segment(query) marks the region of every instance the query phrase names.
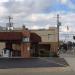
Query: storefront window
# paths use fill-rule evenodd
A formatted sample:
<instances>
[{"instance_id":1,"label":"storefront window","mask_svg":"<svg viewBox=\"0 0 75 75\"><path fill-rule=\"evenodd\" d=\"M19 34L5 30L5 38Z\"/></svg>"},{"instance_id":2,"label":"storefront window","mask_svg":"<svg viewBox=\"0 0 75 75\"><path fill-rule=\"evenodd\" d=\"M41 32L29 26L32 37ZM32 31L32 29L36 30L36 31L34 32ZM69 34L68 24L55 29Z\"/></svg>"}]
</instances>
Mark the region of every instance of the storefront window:
<instances>
[{"instance_id":1,"label":"storefront window","mask_svg":"<svg viewBox=\"0 0 75 75\"><path fill-rule=\"evenodd\" d=\"M29 37L23 37L22 42L27 43L25 42L29 42Z\"/></svg>"}]
</instances>

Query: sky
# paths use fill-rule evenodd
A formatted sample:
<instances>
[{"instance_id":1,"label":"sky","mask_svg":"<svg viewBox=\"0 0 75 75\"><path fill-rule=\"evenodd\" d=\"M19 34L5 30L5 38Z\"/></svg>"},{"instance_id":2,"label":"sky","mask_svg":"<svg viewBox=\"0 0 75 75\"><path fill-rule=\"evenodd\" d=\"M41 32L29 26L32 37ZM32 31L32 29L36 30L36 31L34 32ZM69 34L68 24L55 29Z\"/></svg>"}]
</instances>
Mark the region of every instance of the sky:
<instances>
[{"instance_id":1,"label":"sky","mask_svg":"<svg viewBox=\"0 0 75 75\"><path fill-rule=\"evenodd\" d=\"M0 26L6 26L6 24L8 21L8 16L14 17L13 18L12 20L14 24L14 27L21 27L23 24L30 29L35 29L44 28L48 29L51 25L52 28L52 26L56 26L57 22L57 14L61 15L60 16L60 23L61 21L60 32L61 34L70 33L68 34L72 33L71 34L75 32L75 0L0 0ZM68 25L69 29L67 31L67 27Z\"/></svg>"}]
</instances>

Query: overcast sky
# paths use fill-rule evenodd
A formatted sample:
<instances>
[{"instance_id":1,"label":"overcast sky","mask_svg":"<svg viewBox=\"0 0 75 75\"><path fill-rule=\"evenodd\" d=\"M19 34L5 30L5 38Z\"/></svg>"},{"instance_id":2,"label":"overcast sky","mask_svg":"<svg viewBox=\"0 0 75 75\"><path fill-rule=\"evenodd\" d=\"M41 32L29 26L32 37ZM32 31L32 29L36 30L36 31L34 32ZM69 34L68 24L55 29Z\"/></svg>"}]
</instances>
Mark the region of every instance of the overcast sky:
<instances>
[{"instance_id":1,"label":"overcast sky","mask_svg":"<svg viewBox=\"0 0 75 75\"><path fill-rule=\"evenodd\" d=\"M9 22L8 21L8 16L12 16L13 18L14 25L15 27L22 26L24 23L26 26L26 27L35 29L42 28L47 28L51 26L56 26L56 22L57 20L56 15L59 14L60 16L60 20L62 24L62 27L61 25L60 30L62 33L67 32L67 25L69 28L68 32L71 33L75 32L75 0L0 0L0 24L1 26L5 26L5 23Z\"/></svg>"}]
</instances>

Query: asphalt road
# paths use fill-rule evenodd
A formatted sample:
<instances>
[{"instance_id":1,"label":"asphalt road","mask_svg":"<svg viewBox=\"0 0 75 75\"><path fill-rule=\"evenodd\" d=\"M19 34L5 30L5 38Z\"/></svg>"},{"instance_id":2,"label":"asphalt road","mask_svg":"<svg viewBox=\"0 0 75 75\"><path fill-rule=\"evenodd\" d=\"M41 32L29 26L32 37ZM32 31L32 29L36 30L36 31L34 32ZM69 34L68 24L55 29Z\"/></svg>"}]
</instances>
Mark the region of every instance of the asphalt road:
<instances>
[{"instance_id":1,"label":"asphalt road","mask_svg":"<svg viewBox=\"0 0 75 75\"><path fill-rule=\"evenodd\" d=\"M75 74L74 70L73 72L72 69L69 68L69 66L66 61L62 58L33 58L29 59L15 58L10 59L12 58L7 59L9 58L0 58L0 75L75 75Z\"/></svg>"},{"instance_id":2,"label":"asphalt road","mask_svg":"<svg viewBox=\"0 0 75 75\"><path fill-rule=\"evenodd\" d=\"M53 67L64 67L68 66L67 62L62 58L32 58L28 59L20 58L0 58L0 69L6 69L19 68L40 68L44 67L42 68Z\"/></svg>"}]
</instances>

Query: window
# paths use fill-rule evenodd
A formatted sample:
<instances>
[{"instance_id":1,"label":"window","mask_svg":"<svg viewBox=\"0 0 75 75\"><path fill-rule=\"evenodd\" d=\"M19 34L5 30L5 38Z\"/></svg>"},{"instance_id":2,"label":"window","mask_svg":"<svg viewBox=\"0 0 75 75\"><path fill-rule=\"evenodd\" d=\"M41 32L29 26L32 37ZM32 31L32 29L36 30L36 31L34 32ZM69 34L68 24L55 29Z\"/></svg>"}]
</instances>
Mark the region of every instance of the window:
<instances>
[{"instance_id":1,"label":"window","mask_svg":"<svg viewBox=\"0 0 75 75\"><path fill-rule=\"evenodd\" d=\"M50 40L51 36L51 34L48 34L48 40Z\"/></svg>"},{"instance_id":2,"label":"window","mask_svg":"<svg viewBox=\"0 0 75 75\"><path fill-rule=\"evenodd\" d=\"M55 40L54 38L54 34L48 34L48 40L52 40L50 41Z\"/></svg>"},{"instance_id":3,"label":"window","mask_svg":"<svg viewBox=\"0 0 75 75\"><path fill-rule=\"evenodd\" d=\"M28 42L29 42L29 37L23 37L22 42L25 42L23 43Z\"/></svg>"}]
</instances>

